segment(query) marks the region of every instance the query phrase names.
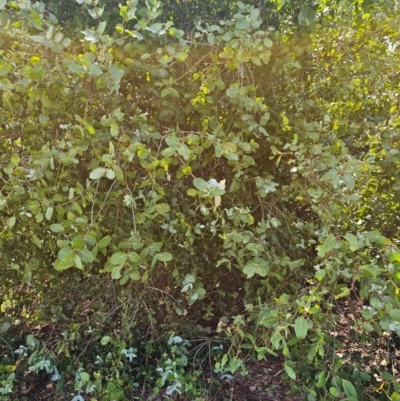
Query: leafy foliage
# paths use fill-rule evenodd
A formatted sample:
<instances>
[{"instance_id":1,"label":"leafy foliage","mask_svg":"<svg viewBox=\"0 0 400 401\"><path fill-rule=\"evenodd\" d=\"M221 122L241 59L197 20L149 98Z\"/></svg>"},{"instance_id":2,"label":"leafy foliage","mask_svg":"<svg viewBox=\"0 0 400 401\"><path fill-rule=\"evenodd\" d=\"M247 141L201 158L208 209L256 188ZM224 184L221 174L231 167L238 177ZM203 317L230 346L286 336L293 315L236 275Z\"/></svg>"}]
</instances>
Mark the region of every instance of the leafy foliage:
<instances>
[{"instance_id":1,"label":"leafy foliage","mask_svg":"<svg viewBox=\"0 0 400 401\"><path fill-rule=\"evenodd\" d=\"M345 298L354 316L361 342L374 342L377 336L400 334L398 222L399 152L397 76L399 35L396 8L379 1L360 10L357 3L312 3L316 19L302 7L301 31L291 23L275 32L265 27L261 6L236 2L233 19L198 22L188 36L185 24L175 26L176 3L169 3L167 12L154 0L144 6L133 0L118 8L118 20L101 18L101 5L86 5L100 22L71 38L42 3L0 2L0 87L2 98L0 138L1 166L0 214L3 224L0 240L2 287L3 332L7 334L15 322L65 325L62 341L49 353L39 346L39 340L29 337L36 352L31 370L55 373L55 355L60 355L60 389L68 371L75 375L76 399L93 391L122 399L132 376L139 382L158 376L153 391L167 385L167 393L186 392L197 397L197 369L188 376L188 366L200 360L190 341L206 337L208 346L199 347L208 359L216 358L215 372L223 374L245 368L241 352L245 348L259 359L280 353L285 357L284 371L288 377L301 383L297 388L308 400L336 398L366 399L366 387L375 384L373 374L363 371L363 362L337 352L342 347L332 334L338 319L337 304ZM0 372L1 391L8 391L14 364L5 361ZM387 394L397 398L398 386L390 372L381 372ZM213 10L223 19L226 2L204 3L205 15ZM69 357L87 355L73 372ZM93 372L84 363L99 356L99 369ZM354 21L339 17L352 9ZM274 1L278 11L286 4ZM293 14L278 17L288 22ZM354 303L364 304L360 314ZM80 348L83 339L90 345Z\"/></svg>"}]
</instances>

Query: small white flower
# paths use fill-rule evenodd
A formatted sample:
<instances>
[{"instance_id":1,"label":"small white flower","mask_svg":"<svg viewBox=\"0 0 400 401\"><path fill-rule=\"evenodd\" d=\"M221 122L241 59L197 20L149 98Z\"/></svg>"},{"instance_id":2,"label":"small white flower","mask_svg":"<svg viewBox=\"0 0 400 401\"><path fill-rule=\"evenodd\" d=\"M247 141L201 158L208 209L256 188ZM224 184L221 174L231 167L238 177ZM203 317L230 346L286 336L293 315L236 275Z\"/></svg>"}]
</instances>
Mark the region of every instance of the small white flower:
<instances>
[{"instance_id":1,"label":"small white flower","mask_svg":"<svg viewBox=\"0 0 400 401\"><path fill-rule=\"evenodd\" d=\"M24 354L22 355L27 356L27 348L25 346L21 345L20 345L19 349L15 350L14 353L20 354Z\"/></svg>"},{"instance_id":2,"label":"small white flower","mask_svg":"<svg viewBox=\"0 0 400 401\"><path fill-rule=\"evenodd\" d=\"M214 180L213 178L209 180L208 183L211 187L214 187L223 190L225 190L225 180L223 180L220 182L218 182L215 178Z\"/></svg>"},{"instance_id":3,"label":"small white flower","mask_svg":"<svg viewBox=\"0 0 400 401\"><path fill-rule=\"evenodd\" d=\"M129 348L127 351L127 349L123 349L121 350L121 354L125 355L126 358L129 359L130 362L132 362L133 358L135 358L137 355L133 353L133 348Z\"/></svg>"},{"instance_id":4,"label":"small white flower","mask_svg":"<svg viewBox=\"0 0 400 401\"><path fill-rule=\"evenodd\" d=\"M93 392L94 392L95 388L96 388L95 384L91 384L87 389L86 392L89 394Z\"/></svg>"}]
</instances>

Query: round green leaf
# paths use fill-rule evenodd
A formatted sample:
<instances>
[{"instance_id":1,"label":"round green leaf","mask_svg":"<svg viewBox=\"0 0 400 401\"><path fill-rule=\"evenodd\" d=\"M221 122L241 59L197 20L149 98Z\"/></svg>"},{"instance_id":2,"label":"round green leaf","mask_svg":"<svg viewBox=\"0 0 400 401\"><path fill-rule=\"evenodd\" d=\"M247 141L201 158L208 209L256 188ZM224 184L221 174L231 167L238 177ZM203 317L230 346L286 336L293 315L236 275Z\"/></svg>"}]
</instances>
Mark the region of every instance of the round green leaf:
<instances>
[{"instance_id":1,"label":"round green leaf","mask_svg":"<svg viewBox=\"0 0 400 401\"><path fill-rule=\"evenodd\" d=\"M128 256L127 254L120 252L116 252L118 253L113 254L110 259L109 262L114 265L121 265L127 260Z\"/></svg>"},{"instance_id":2,"label":"round green leaf","mask_svg":"<svg viewBox=\"0 0 400 401\"><path fill-rule=\"evenodd\" d=\"M133 263L137 263L141 261L141 259L140 255L139 255L135 252L129 252L128 255L129 261Z\"/></svg>"},{"instance_id":3,"label":"round green leaf","mask_svg":"<svg viewBox=\"0 0 400 401\"><path fill-rule=\"evenodd\" d=\"M172 255L170 253L166 252L161 252L163 253L160 253L156 255L158 260L164 262L171 261L172 259Z\"/></svg>"},{"instance_id":4,"label":"round green leaf","mask_svg":"<svg viewBox=\"0 0 400 401\"><path fill-rule=\"evenodd\" d=\"M206 181L200 178L195 178L193 182L194 186L199 190L208 190L209 187Z\"/></svg>"},{"instance_id":5,"label":"round green leaf","mask_svg":"<svg viewBox=\"0 0 400 401\"><path fill-rule=\"evenodd\" d=\"M190 196L197 196L198 192L196 189L192 188L191 188L187 190L187 194Z\"/></svg>"},{"instance_id":6,"label":"round green leaf","mask_svg":"<svg viewBox=\"0 0 400 401\"><path fill-rule=\"evenodd\" d=\"M94 258L93 254L90 250L86 249L82 249L79 254L80 259L85 263L89 263L93 262Z\"/></svg>"},{"instance_id":7,"label":"round green leaf","mask_svg":"<svg viewBox=\"0 0 400 401\"><path fill-rule=\"evenodd\" d=\"M111 237L108 235L104 237L97 243L98 249L102 249L106 247L107 247L111 240Z\"/></svg>"},{"instance_id":8,"label":"round green leaf","mask_svg":"<svg viewBox=\"0 0 400 401\"><path fill-rule=\"evenodd\" d=\"M58 253L58 256L60 260L67 261L71 260L74 258L75 252L74 250L68 247L64 247L66 248L62 248Z\"/></svg>"},{"instance_id":9,"label":"round green leaf","mask_svg":"<svg viewBox=\"0 0 400 401\"><path fill-rule=\"evenodd\" d=\"M169 212L170 208L168 204L162 203L163 204L158 204L156 207L156 208L159 213L163 213L164 214Z\"/></svg>"},{"instance_id":10,"label":"round green leaf","mask_svg":"<svg viewBox=\"0 0 400 401\"><path fill-rule=\"evenodd\" d=\"M92 171L89 176L92 180L101 178L102 177L106 174L107 171L108 170L102 167L99 167Z\"/></svg>"},{"instance_id":11,"label":"round green leaf","mask_svg":"<svg viewBox=\"0 0 400 401\"><path fill-rule=\"evenodd\" d=\"M175 137L167 137L166 140L167 145L172 148L179 148L181 144L181 142L179 138Z\"/></svg>"},{"instance_id":12,"label":"round green leaf","mask_svg":"<svg viewBox=\"0 0 400 401\"><path fill-rule=\"evenodd\" d=\"M54 232L55 233L59 233L63 231L64 231L64 227L60 224L51 224L50 226L50 230Z\"/></svg>"}]
</instances>

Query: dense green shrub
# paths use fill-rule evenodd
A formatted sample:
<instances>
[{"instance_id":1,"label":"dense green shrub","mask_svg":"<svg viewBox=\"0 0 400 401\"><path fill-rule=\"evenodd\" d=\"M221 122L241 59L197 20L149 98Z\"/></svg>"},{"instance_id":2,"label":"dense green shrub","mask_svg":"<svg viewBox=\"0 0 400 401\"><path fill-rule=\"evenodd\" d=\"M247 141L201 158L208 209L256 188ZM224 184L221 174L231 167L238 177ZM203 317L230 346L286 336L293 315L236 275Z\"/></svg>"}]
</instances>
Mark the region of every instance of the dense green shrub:
<instances>
[{"instance_id":1,"label":"dense green shrub","mask_svg":"<svg viewBox=\"0 0 400 401\"><path fill-rule=\"evenodd\" d=\"M189 37L171 21L157 22L163 17L161 3L153 1L137 15L137 0L121 6L116 27L105 20L70 39L42 3L21 7L15 2L0 2L0 88L2 95L0 139L1 157L0 212L4 227L0 235L2 310L13 323L2 322L3 332L52 322L65 328L55 348L63 387L66 371L76 375L76 392L102 391L107 378L108 397L121 397L131 377L149 382L158 372L160 379L151 386L196 395L197 370L187 377L190 363L200 358L190 342L200 338L215 345L201 348L206 358L216 358L215 370L221 374L243 368L243 349L260 358L283 353L286 373L309 400L335 398L362 399L376 378L363 370L365 361L339 352L342 346L333 335L338 319L338 302L346 299L354 317L358 342L372 343L384 332L394 336L400 333L398 222L398 76L398 16L379 4L349 23L329 11L311 32L295 34L296 29L263 30L259 9L237 1L237 14L222 23L199 23ZM385 393L397 397L398 387L390 372L382 372ZM0 379L12 382L4 374L14 365L6 360ZM22 341L12 333L9 346L17 348ZM81 365L73 368L67 359L76 354ZM107 362L94 373L96 355Z\"/></svg>"}]
</instances>

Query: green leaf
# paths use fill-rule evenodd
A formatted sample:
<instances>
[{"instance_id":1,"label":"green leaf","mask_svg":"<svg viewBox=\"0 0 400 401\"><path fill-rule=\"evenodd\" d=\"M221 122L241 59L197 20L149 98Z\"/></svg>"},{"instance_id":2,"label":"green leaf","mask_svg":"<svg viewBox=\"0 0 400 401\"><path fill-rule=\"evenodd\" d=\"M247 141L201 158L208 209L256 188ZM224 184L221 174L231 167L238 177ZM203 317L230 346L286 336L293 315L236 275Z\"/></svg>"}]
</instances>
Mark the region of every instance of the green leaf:
<instances>
[{"instance_id":1,"label":"green leaf","mask_svg":"<svg viewBox=\"0 0 400 401\"><path fill-rule=\"evenodd\" d=\"M376 278L378 276L385 271L384 270L384 269L376 265L370 264L366 265L362 265L359 269L363 272L363 276L366 277Z\"/></svg>"},{"instance_id":2,"label":"green leaf","mask_svg":"<svg viewBox=\"0 0 400 401\"><path fill-rule=\"evenodd\" d=\"M390 382L395 382L396 380L394 376L387 372L381 372L381 376L383 380Z\"/></svg>"},{"instance_id":3,"label":"green leaf","mask_svg":"<svg viewBox=\"0 0 400 401\"><path fill-rule=\"evenodd\" d=\"M234 57L234 53L230 51L229 52L225 51L220 53L219 52L219 57L225 59L229 59Z\"/></svg>"},{"instance_id":4,"label":"green leaf","mask_svg":"<svg viewBox=\"0 0 400 401\"><path fill-rule=\"evenodd\" d=\"M91 235L87 234L89 235L86 235L84 239L86 246L91 247L95 246L96 242L95 238Z\"/></svg>"},{"instance_id":5,"label":"green leaf","mask_svg":"<svg viewBox=\"0 0 400 401\"><path fill-rule=\"evenodd\" d=\"M353 251L359 250L358 241L357 237L350 233L346 233L345 238L348 241L350 250Z\"/></svg>"},{"instance_id":6,"label":"green leaf","mask_svg":"<svg viewBox=\"0 0 400 401\"><path fill-rule=\"evenodd\" d=\"M101 68L98 64L94 63L90 65L88 72L89 75L98 76L102 75L103 73L102 69Z\"/></svg>"},{"instance_id":7,"label":"green leaf","mask_svg":"<svg viewBox=\"0 0 400 401\"><path fill-rule=\"evenodd\" d=\"M195 291L191 292L189 297L188 302L189 305L193 305L196 301L204 298L206 292L204 288L196 288Z\"/></svg>"},{"instance_id":8,"label":"green leaf","mask_svg":"<svg viewBox=\"0 0 400 401\"><path fill-rule=\"evenodd\" d=\"M106 172L106 177L111 180L112 180L116 177L115 176L114 170L110 169L107 169Z\"/></svg>"},{"instance_id":9,"label":"green leaf","mask_svg":"<svg viewBox=\"0 0 400 401\"><path fill-rule=\"evenodd\" d=\"M304 339L307 335L308 329L308 321L303 317L298 317L295 321L295 331L296 337L300 339Z\"/></svg>"},{"instance_id":10,"label":"green leaf","mask_svg":"<svg viewBox=\"0 0 400 401\"><path fill-rule=\"evenodd\" d=\"M387 256L388 260L391 262L400 262L400 252L390 252Z\"/></svg>"},{"instance_id":11,"label":"green leaf","mask_svg":"<svg viewBox=\"0 0 400 401\"><path fill-rule=\"evenodd\" d=\"M129 15L128 14L128 7L126 6L122 6L120 9L120 15L124 20L125 21L129 21L130 19Z\"/></svg>"},{"instance_id":12,"label":"green leaf","mask_svg":"<svg viewBox=\"0 0 400 401\"><path fill-rule=\"evenodd\" d=\"M48 220L50 220L52 218L53 212L53 207L48 207L45 214L45 218Z\"/></svg>"},{"instance_id":13,"label":"green leaf","mask_svg":"<svg viewBox=\"0 0 400 401\"><path fill-rule=\"evenodd\" d=\"M0 76L4 76L8 74L12 69L12 64L3 59L4 60L0 60Z\"/></svg>"},{"instance_id":14,"label":"green leaf","mask_svg":"<svg viewBox=\"0 0 400 401\"><path fill-rule=\"evenodd\" d=\"M113 165L113 167L112 167L115 174L115 176L119 181L123 181L124 179L124 175L122 169L117 165Z\"/></svg>"},{"instance_id":15,"label":"green leaf","mask_svg":"<svg viewBox=\"0 0 400 401\"><path fill-rule=\"evenodd\" d=\"M113 254L110 259L109 262L114 265L121 265L126 261L128 257L126 253L118 252L114 254Z\"/></svg>"},{"instance_id":16,"label":"green leaf","mask_svg":"<svg viewBox=\"0 0 400 401\"><path fill-rule=\"evenodd\" d=\"M175 155L176 151L176 149L174 148L168 147L170 148L166 148L162 151L162 155L165 157L170 157Z\"/></svg>"},{"instance_id":17,"label":"green leaf","mask_svg":"<svg viewBox=\"0 0 400 401\"><path fill-rule=\"evenodd\" d=\"M174 57L177 61L185 61L187 59L188 55L188 54L183 52L179 52L175 54Z\"/></svg>"},{"instance_id":18,"label":"green leaf","mask_svg":"<svg viewBox=\"0 0 400 401\"><path fill-rule=\"evenodd\" d=\"M392 319L398 322L400 322L400 310L398 309L394 309L390 310L389 314Z\"/></svg>"},{"instance_id":19,"label":"green leaf","mask_svg":"<svg viewBox=\"0 0 400 401\"><path fill-rule=\"evenodd\" d=\"M72 249L68 247L64 247L66 248L62 248L58 253L58 257L59 259L64 261L68 261L73 259L75 255L75 250Z\"/></svg>"},{"instance_id":20,"label":"green leaf","mask_svg":"<svg viewBox=\"0 0 400 401\"><path fill-rule=\"evenodd\" d=\"M166 252L163 252L156 255L156 256L158 260L164 262L171 261L172 259L172 255L170 253Z\"/></svg>"},{"instance_id":21,"label":"green leaf","mask_svg":"<svg viewBox=\"0 0 400 401\"><path fill-rule=\"evenodd\" d=\"M51 224L50 226L50 230L54 232L55 233L59 233L63 231L64 231L64 227L60 224Z\"/></svg>"},{"instance_id":22,"label":"green leaf","mask_svg":"<svg viewBox=\"0 0 400 401\"><path fill-rule=\"evenodd\" d=\"M103 21L99 23L97 31L98 35L101 36L103 34L106 27L107 21Z\"/></svg>"},{"instance_id":23,"label":"green leaf","mask_svg":"<svg viewBox=\"0 0 400 401\"><path fill-rule=\"evenodd\" d=\"M226 93L228 97L232 98L234 97L238 97L239 95L239 91L237 87L235 86L231 86L227 91Z\"/></svg>"},{"instance_id":24,"label":"green leaf","mask_svg":"<svg viewBox=\"0 0 400 401\"><path fill-rule=\"evenodd\" d=\"M125 73L125 70L121 68L118 68L116 65L112 64L110 68L110 77L113 82L118 82L121 80Z\"/></svg>"},{"instance_id":25,"label":"green leaf","mask_svg":"<svg viewBox=\"0 0 400 401\"><path fill-rule=\"evenodd\" d=\"M269 266L265 263L261 264L260 262L256 262L254 261L249 263L244 267L243 271L246 275L248 279L252 277L256 274L262 277L266 276L269 270Z\"/></svg>"},{"instance_id":26,"label":"green leaf","mask_svg":"<svg viewBox=\"0 0 400 401\"><path fill-rule=\"evenodd\" d=\"M37 64L29 71L28 75L29 79L35 80L40 79L45 75L47 70L44 68L42 64Z\"/></svg>"},{"instance_id":27,"label":"green leaf","mask_svg":"<svg viewBox=\"0 0 400 401\"><path fill-rule=\"evenodd\" d=\"M316 382L316 387L319 388L323 388L325 386L326 382L326 373L322 371L319 374L317 384Z\"/></svg>"},{"instance_id":28,"label":"green leaf","mask_svg":"<svg viewBox=\"0 0 400 401\"><path fill-rule=\"evenodd\" d=\"M354 189L355 185L355 180L352 174L348 173L346 173L343 178L343 181L344 183L351 192Z\"/></svg>"},{"instance_id":29,"label":"green leaf","mask_svg":"<svg viewBox=\"0 0 400 401\"><path fill-rule=\"evenodd\" d=\"M226 142L222 143L223 150L225 154L228 154L237 152L237 148L236 144L235 144L231 142Z\"/></svg>"},{"instance_id":30,"label":"green leaf","mask_svg":"<svg viewBox=\"0 0 400 401\"><path fill-rule=\"evenodd\" d=\"M215 155L218 159L219 158L222 156L223 152L223 148L221 144L217 144L215 147Z\"/></svg>"},{"instance_id":31,"label":"green leaf","mask_svg":"<svg viewBox=\"0 0 400 401\"><path fill-rule=\"evenodd\" d=\"M237 29L246 30L247 30L250 28L250 24L249 21L243 18L242 18L238 20L235 25Z\"/></svg>"},{"instance_id":32,"label":"green leaf","mask_svg":"<svg viewBox=\"0 0 400 401\"><path fill-rule=\"evenodd\" d=\"M11 216L13 217L8 218L6 222L6 224L8 228L12 228L15 224L16 223L16 219L15 216Z\"/></svg>"},{"instance_id":33,"label":"green leaf","mask_svg":"<svg viewBox=\"0 0 400 401\"><path fill-rule=\"evenodd\" d=\"M70 260L63 260L63 261L59 259L56 260L53 265L55 269L55 270L60 271L66 270L73 266L74 266L74 262L73 258Z\"/></svg>"},{"instance_id":34,"label":"green leaf","mask_svg":"<svg viewBox=\"0 0 400 401\"><path fill-rule=\"evenodd\" d=\"M140 280L141 276L140 277L140 272L136 270L132 272L129 275L129 276L132 280L136 281Z\"/></svg>"},{"instance_id":35,"label":"green leaf","mask_svg":"<svg viewBox=\"0 0 400 401\"><path fill-rule=\"evenodd\" d=\"M168 204L164 203L156 205L156 208L159 213L165 214L169 212L170 210L170 208Z\"/></svg>"},{"instance_id":36,"label":"green leaf","mask_svg":"<svg viewBox=\"0 0 400 401\"><path fill-rule=\"evenodd\" d=\"M263 42L264 44L267 48L271 48L273 44L272 40L271 39L267 37L268 38L265 38Z\"/></svg>"},{"instance_id":37,"label":"green leaf","mask_svg":"<svg viewBox=\"0 0 400 401\"><path fill-rule=\"evenodd\" d=\"M331 396L336 397L334 398L340 397L341 393L336 387L330 387L329 392Z\"/></svg>"},{"instance_id":38,"label":"green leaf","mask_svg":"<svg viewBox=\"0 0 400 401\"><path fill-rule=\"evenodd\" d=\"M176 148L180 147L181 143L180 139L175 137L167 137L166 140L167 145L172 148Z\"/></svg>"},{"instance_id":39,"label":"green leaf","mask_svg":"<svg viewBox=\"0 0 400 401\"><path fill-rule=\"evenodd\" d=\"M345 393L348 397L352 397L356 400L358 400L358 396L356 390L354 386L350 381L343 379L342 378L342 383L343 389Z\"/></svg>"},{"instance_id":40,"label":"green leaf","mask_svg":"<svg viewBox=\"0 0 400 401\"><path fill-rule=\"evenodd\" d=\"M323 244L319 246L317 246L318 256L322 257L328 252L329 252L334 249L334 248L336 244L336 238L333 234L329 234L329 235L325 240Z\"/></svg>"},{"instance_id":41,"label":"green leaf","mask_svg":"<svg viewBox=\"0 0 400 401\"><path fill-rule=\"evenodd\" d=\"M102 249L106 247L107 247L111 240L111 237L108 235L104 237L97 243L98 249Z\"/></svg>"},{"instance_id":42,"label":"green leaf","mask_svg":"<svg viewBox=\"0 0 400 401\"><path fill-rule=\"evenodd\" d=\"M316 272L315 276L318 281L322 281L323 279L326 275L326 271L325 269L321 269Z\"/></svg>"},{"instance_id":43,"label":"green leaf","mask_svg":"<svg viewBox=\"0 0 400 401\"><path fill-rule=\"evenodd\" d=\"M40 249L42 248L42 244L38 237L34 234L32 234L32 238L36 246Z\"/></svg>"},{"instance_id":44,"label":"green leaf","mask_svg":"<svg viewBox=\"0 0 400 401\"><path fill-rule=\"evenodd\" d=\"M177 29L173 27L169 29L169 34L174 37L177 37L178 38L183 36L184 35L184 31L182 30Z\"/></svg>"},{"instance_id":45,"label":"green leaf","mask_svg":"<svg viewBox=\"0 0 400 401\"><path fill-rule=\"evenodd\" d=\"M241 366L242 362L239 358L233 358L230 360L229 367L230 371L232 374L235 373L237 369Z\"/></svg>"},{"instance_id":46,"label":"green leaf","mask_svg":"<svg viewBox=\"0 0 400 401\"><path fill-rule=\"evenodd\" d=\"M382 236L379 232L375 231L371 231L369 232L365 232L362 234L363 238L371 243L375 243L379 245L384 245L387 241L386 237Z\"/></svg>"},{"instance_id":47,"label":"green leaf","mask_svg":"<svg viewBox=\"0 0 400 401\"><path fill-rule=\"evenodd\" d=\"M337 299L345 297L349 295L350 295L350 289L344 284L339 284L335 289L335 294L334 298Z\"/></svg>"},{"instance_id":48,"label":"green leaf","mask_svg":"<svg viewBox=\"0 0 400 401\"><path fill-rule=\"evenodd\" d=\"M89 263L93 262L94 258L93 253L88 249L83 249L79 252L79 256L83 263Z\"/></svg>"},{"instance_id":49,"label":"green leaf","mask_svg":"<svg viewBox=\"0 0 400 401\"><path fill-rule=\"evenodd\" d=\"M109 336L105 336L103 337L102 337L101 341L101 345L105 346L106 345L111 341L111 337Z\"/></svg>"},{"instance_id":50,"label":"green leaf","mask_svg":"<svg viewBox=\"0 0 400 401\"><path fill-rule=\"evenodd\" d=\"M198 195L198 191L195 189L193 188L191 188L187 190L187 193L188 195L193 197Z\"/></svg>"},{"instance_id":51,"label":"green leaf","mask_svg":"<svg viewBox=\"0 0 400 401\"><path fill-rule=\"evenodd\" d=\"M135 252L129 252L128 255L129 261L133 263L137 263L141 261L142 260L140 256L141 255L139 255Z\"/></svg>"},{"instance_id":52,"label":"green leaf","mask_svg":"<svg viewBox=\"0 0 400 401\"><path fill-rule=\"evenodd\" d=\"M73 259L75 264L75 267L79 268L77 269L83 270L83 267L81 259L78 255L75 255Z\"/></svg>"},{"instance_id":53,"label":"green leaf","mask_svg":"<svg viewBox=\"0 0 400 401\"><path fill-rule=\"evenodd\" d=\"M68 65L68 69L72 72L81 75L79 74L83 74L85 71L85 69L81 65L74 63L76 62L71 61Z\"/></svg>"},{"instance_id":54,"label":"green leaf","mask_svg":"<svg viewBox=\"0 0 400 401\"><path fill-rule=\"evenodd\" d=\"M163 26L161 23L155 23L148 27L146 27L147 30L151 32L156 34L160 32L162 30Z\"/></svg>"},{"instance_id":55,"label":"green leaf","mask_svg":"<svg viewBox=\"0 0 400 401\"><path fill-rule=\"evenodd\" d=\"M92 180L101 178L102 177L106 174L107 171L108 170L102 167L99 167L97 168L91 172L89 176Z\"/></svg>"},{"instance_id":56,"label":"green leaf","mask_svg":"<svg viewBox=\"0 0 400 401\"><path fill-rule=\"evenodd\" d=\"M291 366L290 366L286 363L285 362L284 368L289 377L293 380L297 379L296 378L296 374Z\"/></svg>"},{"instance_id":57,"label":"green leaf","mask_svg":"<svg viewBox=\"0 0 400 401\"><path fill-rule=\"evenodd\" d=\"M208 190L209 188L209 187L206 181L200 178L195 178L193 182L194 186L199 190Z\"/></svg>"},{"instance_id":58,"label":"green leaf","mask_svg":"<svg viewBox=\"0 0 400 401\"><path fill-rule=\"evenodd\" d=\"M169 95L171 95L173 97L179 97L179 93L178 92L175 88L170 87L168 88L164 88L161 92L160 97L163 98Z\"/></svg>"},{"instance_id":59,"label":"green leaf","mask_svg":"<svg viewBox=\"0 0 400 401\"><path fill-rule=\"evenodd\" d=\"M190 156L190 151L188 147L184 144L182 144L178 150L177 150L180 155L185 159L183 160L189 160Z\"/></svg>"},{"instance_id":60,"label":"green leaf","mask_svg":"<svg viewBox=\"0 0 400 401\"><path fill-rule=\"evenodd\" d=\"M113 269L111 274L111 278L113 279L117 279L121 278L122 274L121 276L122 263L121 265L116 265Z\"/></svg>"}]
</instances>

